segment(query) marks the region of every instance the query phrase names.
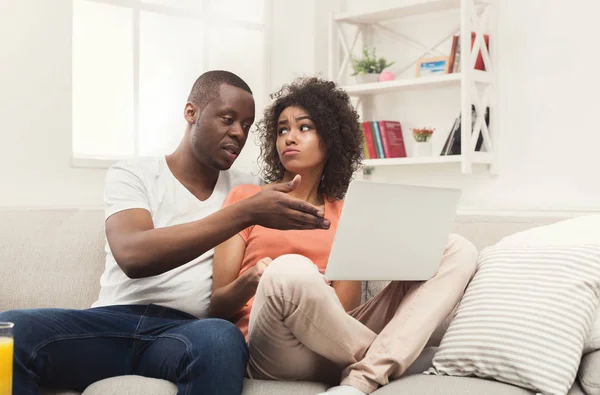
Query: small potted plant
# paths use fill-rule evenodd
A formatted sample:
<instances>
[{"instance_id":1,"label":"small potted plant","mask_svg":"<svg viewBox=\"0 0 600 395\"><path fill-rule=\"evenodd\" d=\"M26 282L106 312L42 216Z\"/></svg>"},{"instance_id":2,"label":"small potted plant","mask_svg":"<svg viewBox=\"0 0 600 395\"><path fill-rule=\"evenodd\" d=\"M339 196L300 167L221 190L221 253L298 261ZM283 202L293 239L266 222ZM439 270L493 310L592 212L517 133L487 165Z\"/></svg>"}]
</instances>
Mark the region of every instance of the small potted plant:
<instances>
[{"instance_id":1,"label":"small potted plant","mask_svg":"<svg viewBox=\"0 0 600 395\"><path fill-rule=\"evenodd\" d=\"M413 147L413 156L431 156L432 154L431 138L435 130L434 128L425 127L421 128L413 128L412 130L413 136L415 141Z\"/></svg>"},{"instance_id":2,"label":"small potted plant","mask_svg":"<svg viewBox=\"0 0 600 395\"><path fill-rule=\"evenodd\" d=\"M353 67L354 72L351 76L356 76L359 83L377 82L383 70L393 65L395 62L390 63L383 57L377 58L375 48L373 48L371 53L369 53L368 49L363 49L361 58L352 57Z\"/></svg>"}]
</instances>

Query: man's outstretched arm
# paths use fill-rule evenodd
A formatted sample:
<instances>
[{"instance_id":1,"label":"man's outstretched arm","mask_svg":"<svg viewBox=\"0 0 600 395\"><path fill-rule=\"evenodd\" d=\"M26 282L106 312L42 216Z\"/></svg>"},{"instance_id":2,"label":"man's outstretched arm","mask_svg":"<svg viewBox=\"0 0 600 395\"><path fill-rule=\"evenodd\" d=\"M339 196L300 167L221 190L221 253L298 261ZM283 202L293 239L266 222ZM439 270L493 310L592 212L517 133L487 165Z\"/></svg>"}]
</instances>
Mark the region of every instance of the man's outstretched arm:
<instances>
[{"instance_id":1,"label":"man's outstretched arm","mask_svg":"<svg viewBox=\"0 0 600 395\"><path fill-rule=\"evenodd\" d=\"M185 264L227 240L247 227L255 224L278 229L308 229L329 228L329 221L323 218L323 211L301 200L290 197L287 193L295 188L300 182L299 178L287 184L280 184L264 190L250 198L241 201L202 219L193 222L161 228L155 228L150 214L147 209L135 208L119 211L106 219L106 234L109 245L117 263L126 275L131 278L142 278L161 274Z\"/></svg>"}]
</instances>

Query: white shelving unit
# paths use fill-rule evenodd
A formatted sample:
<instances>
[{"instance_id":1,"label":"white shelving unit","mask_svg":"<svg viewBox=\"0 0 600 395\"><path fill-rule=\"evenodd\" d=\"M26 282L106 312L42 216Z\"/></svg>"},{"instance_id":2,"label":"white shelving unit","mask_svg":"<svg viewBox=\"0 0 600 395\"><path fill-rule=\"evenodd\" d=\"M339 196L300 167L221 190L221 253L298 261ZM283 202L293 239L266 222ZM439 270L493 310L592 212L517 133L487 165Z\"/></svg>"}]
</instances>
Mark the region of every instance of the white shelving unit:
<instances>
[{"instance_id":1,"label":"white shelving unit","mask_svg":"<svg viewBox=\"0 0 600 395\"><path fill-rule=\"evenodd\" d=\"M447 156L421 157L391 158L373 159L367 160L365 165L371 167L405 165L432 164L455 163L462 163L463 159L461 155L449 155ZM474 152L471 158L472 164L479 164L492 165L492 157L488 153L480 152Z\"/></svg>"},{"instance_id":2,"label":"white shelving unit","mask_svg":"<svg viewBox=\"0 0 600 395\"><path fill-rule=\"evenodd\" d=\"M461 107L461 155L375 159L366 159L363 164L368 171L384 166L419 165L431 164L460 163L462 172L468 174L472 172L473 165L487 165L492 172L497 159L495 140L497 136L496 75L493 62L495 58L496 16L493 0L404 0L403 4L395 7L359 13L336 13L331 16L329 36L329 78L343 85L346 92L351 96L357 98L356 106L363 120L370 120L372 96L385 93L415 90L426 90L435 93L435 89L453 87L460 89ZM460 44L461 72L434 76L398 79L392 81L344 85L342 80L350 65L351 56L354 52L359 36L366 47L371 47L370 40L373 29L381 29L393 32L400 39L421 50L423 56L429 55L435 56L440 54L436 48L448 40L456 33L460 34ZM448 11L459 10L460 17L456 31L441 38L437 45L430 47L422 44L414 39L392 30L380 23L420 15ZM477 55L480 51L483 56L486 72L474 69ZM358 27L351 42L346 35L344 25L352 25ZM483 147L485 151L475 151L476 143L480 135L483 137ZM472 104L479 115L472 129L471 110ZM490 108L490 123L489 128L483 120L486 107ZM484 33L489 35L489 52L483 40ZM418 58L398 74L411 69L417 64ZM405 130L405 145L413 140ZM471 32L476 33L476 39L471 49Z\"/></svg>"}]
</instances>

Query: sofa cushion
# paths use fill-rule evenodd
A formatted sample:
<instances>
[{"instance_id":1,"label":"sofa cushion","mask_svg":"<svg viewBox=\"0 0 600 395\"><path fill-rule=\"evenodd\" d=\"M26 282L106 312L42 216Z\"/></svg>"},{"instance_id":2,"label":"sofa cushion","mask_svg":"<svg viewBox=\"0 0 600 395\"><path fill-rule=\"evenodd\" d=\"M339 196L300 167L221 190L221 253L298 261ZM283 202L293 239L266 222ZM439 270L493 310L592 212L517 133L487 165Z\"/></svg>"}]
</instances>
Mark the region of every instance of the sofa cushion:
<instances>
[{"instance_id":1,"label":"sofa cushion","mask_svg":"<svg viewBox=\"0 0 600 395\"><path fill-rule=\"evenodd\" d=\"M594 214L592 215L584 215L550 224L536 227L514 233L501 239L496 245L501 246L536 246L559 245L588 244L600 245L600 214ZM600 307L595 314L595 321L585 343L584 352L585 353L600 349Z\"/></svg>"},{"instance_id":2,"label":"sofa cushion","mask_svg":"<svg viewBox=\"0 0 600 395\"><path fill-rule=\"evenodd\" d=\"M111 378L99 381L91 385L84 391L83 395L175 395L177 391L176 386L168 381L131 375ZM313 395L326 390L328 386L322 383L306 382L282 382L245 379L243 395L268 395L272 394ZM412 365L406 370L405 375L420 374L430 367L437 348L426 348ZM77 392L44 390L41 395L81 395Z\"/></svg>"},{"instance_id":3,"label":"sofa cushion","mask_svg":"<svg viewBox=\"0 0 600 395\"><path fill-rule=\"evenodd\" d=\"M281 382L275 381L253 380L246 379L244 386L244 389L242 395L309 395L315 395L325 391L329 387L325 384L313 382Z\"/></svg>"},{"instance_id":4,"label":"sofa cushion","mask_svg":"<svg viewBox=\"0 0 600 395\"><path fill-rule=\"evenodd\" d=\"M372 393L371 395L477 395L535 395L535 393L522 388L494 381L477 378L465 377L433 376L419 375L414 375L402 378L387 385ZM586 395L582 391L578 384L575 384L567 395Z\"/></svg>"},{"instance_id":5,"label":"sofa cushion","mask_svg":"<svg viewBox=\"0 0 600 395\"><path fill-rule=\"evenodd\" d=\"M578 246L520 247L488 247L481 252L478 263L478 269L466 292L434 358L430 373L455 376L469 376L488 377L548 394L565 394L572 385L576 376L586 335L591 325L600 292L600 246L594 245Z\"/></svg>"},{"instance_id":6,"label":"sofa cushion","mask_svg":"<svg viewBox=\"0 0 600 395\"><path fill-rule=\"evenodd\" d=\"M408 394L429 395L532 395L535 393L519 387L493 381L476 378L466 377L430 376L422 375L411 375L392 382L372 393L371 395L404 395Z\"/></svg>"},{"instance_id":7,"label":"sofa cushion","mask_svg":"<svg viewBox=\"0 0 600 395\"><path fill-rule=\"evenodd\" d=\"M517 387L493 381L473 378L460 378L454 377L417 375L403 378L377 390L371 395L405 395L409 394L432 395L532 395L535 393ZM85 395L91 394L96 395L153 395L154 385L160 390L164 390L160 395L176 394L175 386L167 387L159 380L130 376L108 379L112 383L106 383L107 387L95 387L93 392L89 392L91 387L86 390ZM243 395L276 395L280 394L299 395L314 395L325 389L324 385L316 383L280 383L257 380L246 380ZM567 395L595 395L595 392L583 392L577 382ZM76 392L66 391L45 391L41 395L81 395ZM112 392L97 392L99 391L114 391Z\"/></svg>"},{"instance_id":8,"label":"sofa cushion","mask_svg":"<svg viewBox=\"0 0 600 395\"><path fill-rule=\"evenodd\" d=\"M100 276L104 266L104 233L102 210L40 210L0 211L0 278L10 280L3 281L0 290L0 311L22 308L41 308L46 307L69 308L88 308L98 296Z\"/></svg>"},{"instance_id":9,"label":"sofa cushion","mask_svg":"<svg viewBox=\"0 0 600 395\"><path fill-rule=\"evenodd\" d=\"M109 378L98 381L91 385L84 391L82 395L177 395L177 387L169 381L132 375Z\"/></svg>"},{"instance_id":10,"label":"sofa cushion","mask_svg":"<svg viewBox=\"0 0 600 395\"><path fill-rule=\"evenodd\" d=\"M120 376L99 381L91 385L84 391L82 395L177 395L177 390L176 386L168 381L137 376ZM246 379L242 395L277 395L281 394L292 395L315 395L326 390L328 388L325 384L308 382L283 382L256 380ZM47 395L64 395L59 393Z\"/></svg>"},{"instance_id":11,"label":"sofa cushion","mask_svg":"<svg viewBox=\"0 0 600 395\"><path fill-rule=\"evenodd\" d=\"M42 390L41 393L41 395L81 395L81 393L72 391L56 390Z\"/></svg>"},{"instance_id":12,"label":"sofa cushion","mask_svg":"<svg viewBox=\"0 0 600 395\"><path fill-rule=\"evenodd\" d=\"M560 221L550 224L534 227L511 234L502 238L496 245L509 246L519 245L524 246L557 245L584 244L600 244L600 214L594 214L592 215L585 215Z\"/></svg>"},{"instance_id":13,"label":"sofa cushion","mask_svg":"<svg viewBox=\"0 0 600 395\"><path fill-rule=\"evenodd\" d=\"M174 395L178 392L175 385L165 380L153 379L134 375L111 378L99 381L91 385L84 391L83 395ZM310 382L283 382L260 380L254 380L246 379L244 385L243 395L274 395L278 394L301 395L314 395L324 391L329 387L325 384ZM407 371L404 375L419 374L431 366L431 362L435 354L436 348L427 348L417 359ZM62 392L48 392L43 395L80 395L76 393Z\"/></svg>"}]
</instances>

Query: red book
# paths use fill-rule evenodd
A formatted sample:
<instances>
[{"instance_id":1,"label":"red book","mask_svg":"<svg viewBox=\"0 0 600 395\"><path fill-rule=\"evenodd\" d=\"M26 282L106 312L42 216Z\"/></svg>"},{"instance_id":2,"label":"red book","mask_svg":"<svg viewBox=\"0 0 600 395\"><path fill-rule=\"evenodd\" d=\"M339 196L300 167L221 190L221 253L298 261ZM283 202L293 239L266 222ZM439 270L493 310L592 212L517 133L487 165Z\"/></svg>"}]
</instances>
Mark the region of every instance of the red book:
<instances>
[{"instance_id":1,"label":"red book","mask_svg":"<svg viewBox=\"0 0 600 395\"><path fill-rule=\"evenodd\" d=\"M480 48L480 50L477 57L475 65L475 69L485 71L485 65L484 63L482 54ZM484 45L481 46L482 49L485 46L489 52L489 35L485 34L484 35ZM476 37L476 33L474 31L472 34L471 50L474 46Z\"/></svg>"},{"instance_id":2,"label":"red book","mask_svg":"<svg viewBox=\"0 0 600 395\"><path fill-rule=\"evenodd\" d=\"M448 73L453 73L454 71L454 65L456 57L457 50L459 37L460 36L454 35L451 49L451 53L450 58L448 63L449 65L448 69Z\"/></svg>"},{"instance_id":3,"label":"red book","mask_svg":"<svg viewBox=\"0 0 600 395\"><path fill-rule=\"evenodd\" d=\"M373 135L370 122L363 122L362 125L363 127L363 131L369 155L369 158L378 158L375 148L373 139Z\"/></svg>"},{"instance_id":4,"label":"red book","mask_svg":"<svg viewBox=\"0 0 600 395\"><path fill-rule=\"evenodd\" d=\"M379 121L379 124L386 151L389 151L389 158L397 158L406 157L406 153L405 146L403 138L402 130L400 122L396 121Z\"/></svg>"},{"instance_id":5,"label":"red book","mask_svg":"<svg viewBox=\"0 0 600 395\"><path fill-rule=\"evenodd\" d=\"M391 151L388 138L387 135L387 129L382 125L384 124L380 121L376 123L380 133L385 158L391 158Z\"/></svg>"}]
</instances>

